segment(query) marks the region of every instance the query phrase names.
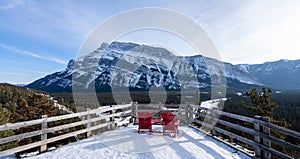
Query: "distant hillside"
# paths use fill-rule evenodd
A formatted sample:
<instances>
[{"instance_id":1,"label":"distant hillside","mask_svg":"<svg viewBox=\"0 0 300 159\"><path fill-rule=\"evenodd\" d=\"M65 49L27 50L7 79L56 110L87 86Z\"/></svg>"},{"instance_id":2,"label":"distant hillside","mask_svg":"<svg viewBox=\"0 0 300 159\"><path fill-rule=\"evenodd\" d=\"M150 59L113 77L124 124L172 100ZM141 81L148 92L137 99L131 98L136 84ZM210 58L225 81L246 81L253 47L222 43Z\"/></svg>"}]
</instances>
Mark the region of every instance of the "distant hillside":
<instances>
[{"instance_id":1,"label":"distant hillside","mask_svg":"<svg viewBox=\"0 0 300 159\"><path fill-rule=\"evenodd\" d=\"M55 106L54 101L49 99L49 96L37 92L28 88L10 85L8 84L0 84L0 113L5 113L8 119L0 121L1 123L0 124L3 124L9 122L11 123L23 121L37 119L41 118L41 115L55 116L60 115L59 109Z\"/></svg>"},{"instance_id":2,"label":"distant hillside","mask_svg":"<svg viewBox=\"0 0 300 159\"><path fill-rule=\"evenodd\" d=\"M262 64L246 65L237 65L239 66L245 71L254 76L262 83L266 86L278 89L293 90L300 90L300 60L278 60L280 61L268 62Z\"/></svg>"},{"instance_id":3,"label":"distant hillside","mask_svg":"<svg viewBox=\"0 0 300 159\"><path fill-rule=\"evenodd\" d=\"M10 85L11 84L0 84L0 126L9 123L13 123L31 120L40 119L42 115L47 115L48 117L61 115L66 114L73 113L71 109L57 103L58 101L53 99L52 97L48 95L28 88ZM8 136L17 135L22 133L31 131L40 130L40 124L13 130L0 131L1 138L8 137ZM29 138L0 145L0 151L4 150L18 146L38 141L40 141L40 136L35 136ZM63 123L65 124L80 120L78 117L73 119L69 119L58 122L52 123L48 123L48 127L49 126L61 125ZM65 144L73 140L71 139L65 139L54 144L60 145ZM55 136L66 132L54 132L49 134L49 136ZM74 131L77 129L69 130L70 131ZM83 127L78 127L79 130ZM22 152L17 154L18 155L24 152Z\"/></svg>"}]
</instances>

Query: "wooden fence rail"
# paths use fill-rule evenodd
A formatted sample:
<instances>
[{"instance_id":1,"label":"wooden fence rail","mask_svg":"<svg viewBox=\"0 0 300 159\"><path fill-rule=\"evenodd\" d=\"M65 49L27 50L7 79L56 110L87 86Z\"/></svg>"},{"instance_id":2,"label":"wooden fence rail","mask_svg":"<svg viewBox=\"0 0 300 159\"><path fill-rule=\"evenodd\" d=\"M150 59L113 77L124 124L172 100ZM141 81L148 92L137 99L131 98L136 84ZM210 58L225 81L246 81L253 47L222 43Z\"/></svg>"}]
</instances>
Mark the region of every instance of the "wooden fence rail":
<instances>
[{"instance_id":1,"label":"wooden fence rail","mask_svg":"<svg viewBox=\"0 0 300 159\"><path fill-rule=\"evenodd\" d=\"M92 123L102 121L107 118L113 119L117 116L122 116L126 114L130 116L132 112L131 108L134 104L128 104L124 105L120 105L108 106L101 107L97 109L89 110L82 112L65 115L52 117L48 117L43 114L42 119L33 120L29 121L10 124L2 125L0 127L0 131L12 130L35 125L41 125L41 129L34 131L2 138L0 138L0 144L3 144L36 136L40 136L41 140L36 142L21 146L2 151L0 151L0 157L12 154L33 148L40 147L40 151L42 152L47 150L47 144L60 140L79 135L80 134L87 133L88 138L91 134L91 131L106 127L108 126L112 128L115 126L116 122L114 120L93 126ZM66 129L75 127L81 125L85 125L85 128L80 130L75 131L65 134L50 138L47 138L47 134ZM57 126L49 128L47 124L51 122L60 121L66 119L76 118L77 117L81 118L81 120L76 122L71 123ZM116 113L115 114L115 110L121 110L127 108L129 109ZM103 115L103 113L110 111L110 114ZM92 114L95 117L91 118Z\"/></svg>"},{"instance_id":2,"label":"wooden fence rail","mask_svg":"<svg viewBox=\"0 0 300 159\"><path fill-rule=\"evenodd\" d=\"M299 145L296 145L275 137L270 134L271 130L290 136L300 141L300 133L292 130L275 125L271 123L269 118L259 117L261 116L256 116L252 118L247 117L217 110L209 109L201 107L198 107L198 111L193 113L198 117L200 117L205 120L203 121L196 118L195 117L194 122L203 126L211 130L213 135L214 135L218 132L225 135L233 138L251 146L255 149L255 157L260 158L265 158L270 159L272 155L275 155L284 158L294 158L290 156L272 148L272 143L285 147L296 152L300 152L300 148ZM216 124L220 124L229 128L243 132L254 136L253 140L243 137L216 126ZM228 117L237 121L241 121L253 124L253 128L245 127L241 125L224 120L218 117Z\"/></svg>"}]
</instances>

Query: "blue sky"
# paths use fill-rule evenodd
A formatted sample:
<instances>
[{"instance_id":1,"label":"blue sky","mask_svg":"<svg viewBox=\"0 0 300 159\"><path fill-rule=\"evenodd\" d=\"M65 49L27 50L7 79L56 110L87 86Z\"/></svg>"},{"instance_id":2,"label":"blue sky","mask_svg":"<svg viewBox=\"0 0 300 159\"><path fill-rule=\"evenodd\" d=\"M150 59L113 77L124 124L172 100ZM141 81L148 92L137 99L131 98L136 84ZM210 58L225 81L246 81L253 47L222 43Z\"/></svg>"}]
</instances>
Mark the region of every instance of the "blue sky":
<instances>
[{"instance_id":1,"label":"blue sky","mask_svg":"<svg viewBox=\"0 0 300 159\"><path fill-rule=\"evenodd\" d=\"M133 0L122 1L110 0L92 1L66 0L62 1L38 0L0 0L0 37L0 82L19 83L29 83L48 74L65 69L68 60L76 57L81 44L91 31L99 24L105 20L115 15L128 10L143 7L158 7L172 9L186 15L197 22L200 26L204 28L214 42L219 51L221 57L224 61L236 64L241 63L260 63L282 59L300 59L300 9L300 1L296 0L202 0L199 1L191 0L180 1L176 0L153 1ZM120 38L120 41L131 41L133 42L164 46L171 49L179 51L183 55L191 55L195 53L189 47L184 45L180 47L177 45L180 39L169 35L165 35L157 40L164 33L149 30L142 32L136 32ZM148 35L141 39L141 35Z\"/></svg>"}]
</instances>

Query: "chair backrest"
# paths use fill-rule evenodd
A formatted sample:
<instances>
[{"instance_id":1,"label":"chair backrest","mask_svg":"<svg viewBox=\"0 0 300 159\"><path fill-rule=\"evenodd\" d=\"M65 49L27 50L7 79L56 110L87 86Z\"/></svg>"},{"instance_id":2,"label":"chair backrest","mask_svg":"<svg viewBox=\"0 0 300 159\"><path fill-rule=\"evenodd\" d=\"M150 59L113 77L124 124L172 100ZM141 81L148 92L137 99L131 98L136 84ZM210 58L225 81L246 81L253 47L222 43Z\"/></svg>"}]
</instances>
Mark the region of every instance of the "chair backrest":
<instances>
[{"instance_id":1,"label":"chair backrest","mask_svg":"<svg viewBox=\"0 0 300 159\"><path fill-rule=\"evenodd\" d=\"M163 124L166 125L174 125L174 124L176 120L176 116L174 115L170 112L163 112L161 113L163 120Z\"/></svg>"},{"instance_id":2,"label":"chair backrest","mask_svg":"<svg viewBox=\"0 0 300 159\"><path fill-rule=\"evenodd\" d=\"M142 118L151 117L152 119L152 112L138 112L138 118Z\"/></svg>"},{"instance_id":3,"label":"chair backrest","mask_svg":"<svg viewBox=\"0 0 300 159\"><path fill-rule=\"evenodd\" d=\"M163 111L165 112L161 112L161 116L170 115L172 115L172 112L168 111Z\"/></svg>"},{"instance_id":4,"label":"chair backrest","mask_svg":"<svg viewBox=\"0 0 300 159\"><path fill-rule=\"evenodd\" d=\"M140 128L143 129L143 128L147 129L151 127L151 121L152 117L148 117L146 118L139 118L139 123L138 123Z\"/></svg>"}]
</instances>

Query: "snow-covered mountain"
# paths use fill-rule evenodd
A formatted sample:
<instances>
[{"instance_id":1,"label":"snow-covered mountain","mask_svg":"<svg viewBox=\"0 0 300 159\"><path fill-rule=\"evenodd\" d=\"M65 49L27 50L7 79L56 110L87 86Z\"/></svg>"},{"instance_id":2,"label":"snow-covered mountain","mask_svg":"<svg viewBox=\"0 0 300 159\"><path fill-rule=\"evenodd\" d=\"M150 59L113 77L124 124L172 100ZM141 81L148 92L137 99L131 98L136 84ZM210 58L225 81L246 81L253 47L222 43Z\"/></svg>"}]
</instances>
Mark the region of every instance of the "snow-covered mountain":
<instances>
[{"instance_id":1,"label":"snow-covered mountain","mask_svg":"<svg viewBox=\"0 0 300 159\"><path fill-rule=\"evenodd\" d=\"M255 85L263 85L256 78L245 69L238 65L233 65L229 63L225 63L206 57L200 55L183 57L176 56L166 49L163 48L131 43L114 42L110 44L103 43L99 48L92 52L75 60L70 60L66 69L62 71L51 74L43 78L37 80L27 86L27 87L50 92L70 92L72 89L72 84L78 88L84 90L88 90L94 87L98 92L111 91L111 88L128 88L136 90L148 90L152 87L163 87L167 90L174 90L195 88L199 88L203 90L210 89L211 85L211 79L218 80L224 80L226 86L234 88L247 87ZM225 69L225 73L221 71L222 65Z\"/></svg>"},{"instance_id":2,"label":"snow-covered mountain","mask_svg":"<svg viewBox=\"0 0 300 159\"><path fill-rule=\"evenodd\" d=\"M300 90L300 60L278 60L280 61L268 62L262 64L258 64L250 65L246 64L236 65L238 66L243 70L241 71L245 71L254 76L261 82L266 86L274 88L283 89L291 89Z\"/></svg>"}]
</instances>

